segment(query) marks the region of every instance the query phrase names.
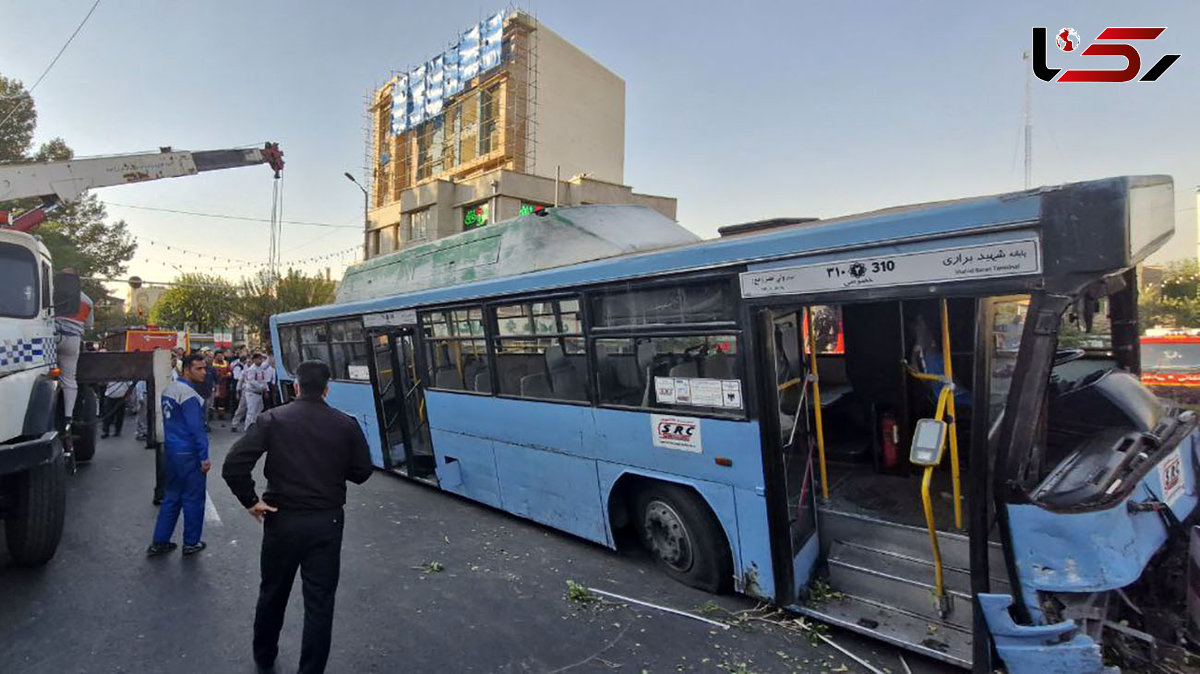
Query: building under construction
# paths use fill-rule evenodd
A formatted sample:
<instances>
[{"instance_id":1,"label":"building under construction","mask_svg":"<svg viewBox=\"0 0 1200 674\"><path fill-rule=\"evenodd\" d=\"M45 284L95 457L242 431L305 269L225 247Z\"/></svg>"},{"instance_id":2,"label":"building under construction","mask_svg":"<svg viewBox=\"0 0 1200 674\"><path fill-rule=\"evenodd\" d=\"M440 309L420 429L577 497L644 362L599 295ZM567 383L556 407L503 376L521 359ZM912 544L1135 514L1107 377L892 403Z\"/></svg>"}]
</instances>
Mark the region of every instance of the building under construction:
<instances>
[{"instance_id":1,"label":"building under construction","mask_svg":"<svg viewBox=\"0 0 1200 674\"><path fill-rule=\"evenodd\" d=\"M465 31L449 49L416 67L397 74L370 95L368 214L365 251L369 258L554 205L603 204L642 204L674 219L676 203L673 198L637 194L623 184L625 81L522 11L503 10Z\"/></svg>"}]
</instances>

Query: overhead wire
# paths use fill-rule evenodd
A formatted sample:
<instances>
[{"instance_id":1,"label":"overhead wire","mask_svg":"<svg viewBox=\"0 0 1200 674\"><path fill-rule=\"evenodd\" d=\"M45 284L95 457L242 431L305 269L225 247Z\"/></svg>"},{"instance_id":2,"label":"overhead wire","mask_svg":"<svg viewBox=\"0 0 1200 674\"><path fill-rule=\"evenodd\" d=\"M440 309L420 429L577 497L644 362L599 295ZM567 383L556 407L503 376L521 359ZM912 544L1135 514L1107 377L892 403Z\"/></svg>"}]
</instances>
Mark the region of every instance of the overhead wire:
<instances>
[{"instance_id":1,"label":"overhead wire","mask_svg":"<svg viewBox=\"0 0 1200 674\"><path fill-rule=\"evenodd\" d=\"M100 3L100 0L95 1L85 16L32 86L27 89L26 93L31 95L34 90L45 78L61 57L66 50L88 21ZM3 127L13 116L22 105L18 101L0 123L0 127Z\"/></svg>"},{"instance_id":2,"label":"overhead wire","mask_svg":"<svg viewBox=\"0 0 1200 674\"><path fill-rule=\"evenodd\" d=\"M155 211L167 213L175 213L179 215L228 219L236 219L247 222L271 222L271 218L227 215L227 213L207 213L196 211L187 211L176 209L162 209L156 206L140 206L132 204L122 204L117 201L110 201L106 200L103 205L123 207L121 209L135 209L145 211ZM307 225L307 227L328 227L338 229L362 229L362 224L339 224L328 222L305 221L307 219L284 219L281 223Z\"/></svg>"}]
</instances>

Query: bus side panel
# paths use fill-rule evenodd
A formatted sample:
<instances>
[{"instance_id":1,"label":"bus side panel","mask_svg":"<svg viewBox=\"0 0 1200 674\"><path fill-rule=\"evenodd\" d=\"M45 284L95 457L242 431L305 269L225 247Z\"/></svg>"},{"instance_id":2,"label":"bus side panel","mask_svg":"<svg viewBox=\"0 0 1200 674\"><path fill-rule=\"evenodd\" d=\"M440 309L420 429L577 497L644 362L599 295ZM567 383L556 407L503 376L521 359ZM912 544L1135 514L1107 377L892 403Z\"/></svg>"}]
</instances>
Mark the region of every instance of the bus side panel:
<instances>
[{"instance_id":1,"label":"bus side panel","mask_svg":"<svg viewBox=\"0 0 1200 674\"><path fill-rule=\"evenodd\" d=\"M751 490L763 488L763 476L759 427L757 421L738 421L710 418L699 418L699 440L689 449L656 446L654 439L653 416L646 412L595 408L590 410L594 426L585 433L583 439L586 454L601 459L676 475L683 475ZM724 467L715 462L716 457L728 458L732 464ZM681 419L687 415L666 415Z\"/></svg>"},{"instance_id":2,"label":"bus side panel","mask_svg":"<svg viewBox=\"0 0 1200 674\"><path fill-rule=\"evenodd\" d=\"M599 543L610 545L598 484L596 461L556 452L516 445L497 441L494 445L501 494L505 509L513 513Z\"/></svg>"},{"instance_id":3,"label":"bus side panel","mask_svg":"<svg viewBox=\"0 0 1200 674\"><path fill-rule=\"evenodd\" d=\"M373 465L379 468L384 468L383 456L377 417L375 412L374 393L372 385L337 381L330 381L326 402L333 407L351 416L357 420L367 440Z\"/></svg>"},{"instance_id":4,"label":"bus side panel","mask_svg":"<svg viewBox=\"0 0 1200 674\"><path fill-rule=\"evenodd\" d=\"M440 486L446 490L498 508L503 507L497 475L493 443L489 440L434 428L431 433L436 461L436 469Z\"/></svg>"},{"instance_id":5,"label":"bus side panel","mask_svg":"<svg viewBox=\"0 0 1200 674\"><path fill-rule=\"evenodd\" d=\"M517 445L554 450L575 456L584 455L582 436L591 429L590 408L583 406L462 394L457 394L429 391L427 397L431 427L502 441Z\"/></svg>"},{"instance_id":6,"label":"bus side panel","mask_svg":"<svg viewBox=\"0 0 1200 674\"><path fill-rule=\"evenodd\" d=\"M446 488L497 506L516 514L603 544L610 544L598 486L594 459L583 455L581 437L592 428L589 407L429 391L426 397L440 477L447 455L462 462L463 484L455 489L453 476L444 482ZM450 438L456 449L445 447L441 432L474 439L478 447L458 449L464 441ZM480 447L491 447L491 458L482 456ZM485 475L491 476L492 484L486 484ZM468 462L463 456L475 456Z\"/></svg>"},{"instance_id":7,"label":"bus side panel","mask_svg":"<svg viewBox=\"0 0 1200 674\"><path fill-rule=\"evenodd\" d=\"M769 601L775 600L775 591L766 500L762 492L752 489L738 488L733 491L736 505L737 533L742 563L734 578L738 591Z\"/></svg>"}]
</instances>

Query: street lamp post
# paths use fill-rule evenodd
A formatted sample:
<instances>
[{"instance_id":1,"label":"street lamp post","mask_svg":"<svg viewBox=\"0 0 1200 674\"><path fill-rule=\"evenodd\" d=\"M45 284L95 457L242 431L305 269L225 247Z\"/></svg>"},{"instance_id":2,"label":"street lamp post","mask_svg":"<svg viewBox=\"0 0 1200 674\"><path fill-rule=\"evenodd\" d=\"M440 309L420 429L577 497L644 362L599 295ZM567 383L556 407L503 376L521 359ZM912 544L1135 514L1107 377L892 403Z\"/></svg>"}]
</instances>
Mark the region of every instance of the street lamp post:
<instances>
[{"instance_id":1,"label":"street lamp post","mask_svg":"<svg viewBox=\"0 0 1200 674\"><path fill-rule=\"evenodd\" d=\"M370 225L368 216L369 202L369 196L368 192L362 184L358 182L350 172L344 172L344 176L358 187L362 191L364 199L363 213L364 227L364 254L363 259L366 260L370 253L369 244L369 233Z\"/></svg>"}]
</instances>

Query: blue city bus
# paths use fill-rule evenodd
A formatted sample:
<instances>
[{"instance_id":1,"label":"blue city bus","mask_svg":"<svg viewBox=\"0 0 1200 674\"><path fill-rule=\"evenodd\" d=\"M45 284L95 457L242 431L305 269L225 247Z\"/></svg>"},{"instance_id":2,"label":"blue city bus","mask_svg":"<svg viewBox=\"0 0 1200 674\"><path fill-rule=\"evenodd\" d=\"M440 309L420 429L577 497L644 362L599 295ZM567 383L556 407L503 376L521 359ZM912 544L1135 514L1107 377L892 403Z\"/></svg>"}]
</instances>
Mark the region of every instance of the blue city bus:
<instances>
[{"instance_id":1,"label":"blue city bus","mask_svg":"<svg viewBox=\"0 0 1200 674\"><path fill-rule=\"evenodd\" d=\"M549 210L371 260L347 272L337 303L274 316L271 327L281 382L287 385L300 361L316 358L332 364L328 402L358 420L369 440L375 466L612 548L629 539L644 544L665 574L713 593L731 590L976 671L1098 672L1114 662L1136 672L1190 658L1180 635L1194 635L1200 603L1188 593L1189 539L1197 500L1196 415L1158 400L1139 383L1136 265L1168 240L1175 229L1172 179L1139 175L999 195L895 208L830 220L776 220L724 228L720 238L699 242L675 224L635 207L584 206ZM1099 308L1107 307L1112 347L1103 361L1058 344L1064 334L1090 331ZM621 235L640 242L622 249Z\"/></svg>"}]
</instances>

